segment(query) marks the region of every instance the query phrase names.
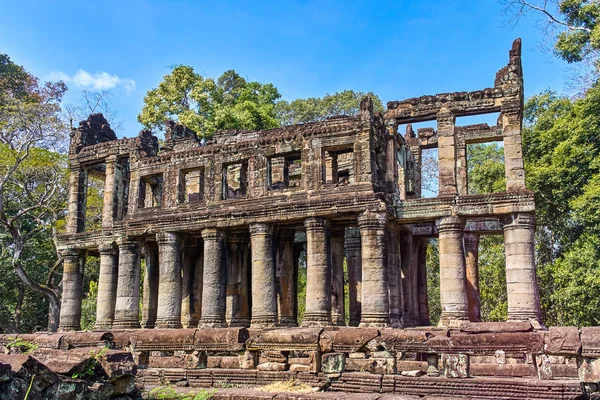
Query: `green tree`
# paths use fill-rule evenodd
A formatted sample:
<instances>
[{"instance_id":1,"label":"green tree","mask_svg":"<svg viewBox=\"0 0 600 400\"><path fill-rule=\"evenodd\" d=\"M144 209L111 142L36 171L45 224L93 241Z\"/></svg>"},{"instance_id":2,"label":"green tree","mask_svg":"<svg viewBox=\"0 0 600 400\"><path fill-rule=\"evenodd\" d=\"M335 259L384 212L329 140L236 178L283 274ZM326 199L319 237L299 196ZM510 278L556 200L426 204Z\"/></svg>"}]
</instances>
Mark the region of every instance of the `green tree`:
<instances>
[{"instance_id":1,"label":"green tree","mask_svg":"<svg viewBox=\"0 0 600 400\"><path fill-rule=\"evenodd\" d=\"M527 185L535 192L536 202L538 269L542 309L547 325L598 325L600 321L598 312L600 293L600 211L600 118L600 87L594 86L589 90L584 98L573 101L550 92L543 93L532 98L526 104L526 127L523 138Z\"/></svg>"},{"instance_id":2,"label":"green tree","mask_svg":"<svg viewBox=\"0 0 600 400\"><path fill-rule=\"evenodd\" d=\"M157 88L148 91L144 99L144 106L137 120L148 128L163 129L165 120L173 119L185 125L203 137L209 136L217 130L232 129L242 129L257 130L271 128L278 125L275 115L275 101L281 97L274 85L248 81L232 70L226 71L217 80L197 74L192 67L180 65L173 68L169 74L165 76Z\"/></svg>"},{"instance_id":3,"label":"green tree","mask_svg":"<svg viewBox=\"0 0 600 400\"><path fill-rule=\"evenodd\" d=\"M333 116L344 115L354 116L358 113L361 99L366 96L372 96L375 111L383 111L384 107L379 97L372 93L356 92L352 90L343 90L332 95L328 94L321 98L316 97L312 97L304 99L297 99L290 102L283 100L276 103L276 114L277 118L282 125L288 125L321 121Z\"/></svg>"},{"instance_id":4,"label":"green tree","mask_svg":"<svg viewBox=\"0 0 600 400\"><path fill-rule=\"evenodd\" d=\"M55 223L61 217L66 205L65 180L66 158L56 151L63 142L64 127L60 118L60 102L67 87L62 82L41 84L22 67L15 64L5 55L0 55L0 236L3 262L7 260L20 284L44 297L49 305L48 327L53 330L57 329L59 309L58 269L61 264L57 257L43 258L43 252L38 252L40 246L52 246ZM20 290L15 309L15 326L19 328L25 291ZM51 264L45 266L46 270L41 279L39 268L47 262Z\"/></svg>"}]
</instances>

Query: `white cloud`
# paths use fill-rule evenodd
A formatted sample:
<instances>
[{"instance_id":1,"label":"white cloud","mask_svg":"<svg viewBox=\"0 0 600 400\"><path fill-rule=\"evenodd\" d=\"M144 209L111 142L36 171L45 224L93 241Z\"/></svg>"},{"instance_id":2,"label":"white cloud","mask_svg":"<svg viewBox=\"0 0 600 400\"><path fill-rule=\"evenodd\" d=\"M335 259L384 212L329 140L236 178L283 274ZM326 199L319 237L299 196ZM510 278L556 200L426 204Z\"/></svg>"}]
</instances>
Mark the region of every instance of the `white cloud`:
<instances>
[{"instance_id":1,"label":"white cloud","mask_svg":"<svg viewBox=\"0 0 600 400\"><path fill-rule=\"evenodd\" d=\"M127 78L120 78L117 74L113 75L106 72L97 72L93 74L81 69L71 76L63 72L55 72L51 73L48 79L51 80L61 80L67 83L72 83L78 88L94 90L105 90L112 89L121 85L127 94L135 90L136 84L134 80Z\"/></svg>"}]
</instances>

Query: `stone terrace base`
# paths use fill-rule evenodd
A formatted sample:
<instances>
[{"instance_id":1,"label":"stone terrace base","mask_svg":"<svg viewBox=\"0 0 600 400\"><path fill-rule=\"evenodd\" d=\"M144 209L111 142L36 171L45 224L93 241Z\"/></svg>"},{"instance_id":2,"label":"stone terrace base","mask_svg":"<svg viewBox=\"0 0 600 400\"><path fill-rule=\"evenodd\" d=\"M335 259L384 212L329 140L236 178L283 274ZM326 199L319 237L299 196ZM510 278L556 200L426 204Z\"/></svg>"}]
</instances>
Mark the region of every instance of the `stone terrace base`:
<instances>
[{"instance_id":1,"label":"stone terrace base","mask_svg":"<svg viewBox=\"0 0 600 400\"><path fill-rule=\"evenodd\" d=\"M223 389L217 389L211 400L332 400L337 399L360 400L465 400L494 399L498 397L483 397L477 394L475 397L436 395L428 395L424 397L416 395L407 395L392 393L360 393L340 392L330 391L326 392L304 393L285 392L277 393L263 391L245 388L225 388ZM197 392L198 388L175 388L178 393L184 394ZM547 398L545 397L536 397L537 393L533 391L528 393L530 399ZM570 398L575 397L552 397L553 399ZM154 387L148 387L145 391L150 391ZM501 397L504 399L511 397Z\"/></svg>"}]
</instances>

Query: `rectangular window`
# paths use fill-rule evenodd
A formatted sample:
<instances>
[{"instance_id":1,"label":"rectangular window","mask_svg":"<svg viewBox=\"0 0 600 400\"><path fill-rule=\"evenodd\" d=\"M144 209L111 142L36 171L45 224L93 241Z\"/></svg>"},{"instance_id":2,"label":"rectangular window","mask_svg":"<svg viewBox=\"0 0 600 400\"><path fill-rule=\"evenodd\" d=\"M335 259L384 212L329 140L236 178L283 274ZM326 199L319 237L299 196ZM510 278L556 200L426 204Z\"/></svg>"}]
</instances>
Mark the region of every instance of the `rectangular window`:
<instances>
[{"instance_id":1,"label":"rectangular window","mask_svg":"<svg viewBox=\"0 0 600 400\"><path fill-rule=\"evenodd\" d=\"M204 168L191 169L181 170L180 175L179 200L180 203L190 203L201 202L204 198Z\"/></svg>"},{"instance_id":2,"label":"rectangular window","mask_svg":"<svg viewBox=\"0 0 600 400\"><path fill-rule=\"evenodd\" d=\"M163 189L163 173L159 174L149 175L140 178L140 183L138 203L139 208L148 208L159 207L162 205Z\"/></svg>"},{"instance_id":3,"label":"rectangular window","mask_svg":"<svg viewBox=\"0 0 600 400\"><path fill-rule=\"evenodd\" d=\"M247 161L239 163L230 164L223 167L223 184L222 199L229 199L245 197L247 193L248 179L248 162Z\"/></svg>"},{"instance_id":4,"label":"rectangular window","mask_svg":"<svg viewBox=\"0 0 600 400\"><path fill-rule=\"evenodd\" d=\"M268 186L269 190L274 190L301 186L301 174L302 170L301 157L300 153L296 153L291 155L272 157L268 160Z\"/></svg>"},{"instance_id":5,"label":"rectangular window","mask_svg":"<svg viewBox=\"0 0 600 400\"><path fill-rule=\"evenodd\" d=\"M355 182L354 165L354 153L352 149L346 149L344 150L327 150L324 157L325 167L325 183L341 185L346 185Z\"/></svg>"}]
</instances>

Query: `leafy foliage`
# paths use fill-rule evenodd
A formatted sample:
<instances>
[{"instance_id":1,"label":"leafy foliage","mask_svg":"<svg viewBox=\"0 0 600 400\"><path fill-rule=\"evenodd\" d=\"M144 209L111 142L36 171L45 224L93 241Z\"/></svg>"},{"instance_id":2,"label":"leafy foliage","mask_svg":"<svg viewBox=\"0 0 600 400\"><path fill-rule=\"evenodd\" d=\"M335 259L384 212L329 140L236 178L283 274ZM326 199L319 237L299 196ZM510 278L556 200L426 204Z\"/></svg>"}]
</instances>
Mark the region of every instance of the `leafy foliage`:
<instances>
[{"instance_id":1,"label":"leafy foliage","mask_svg":"<svg viewBox=\"0 0 600 400\"><path fill-rule=\"evenodd\" d=\"M344 115L353 116L359 113L360 102L364 96L369 96L372 98L375 111L383 111L384 107L378 96L372 93L356 92L352 90L343 90L332 95L328 94L321 98L315 97L304 99L297 99L290 102L283 100L276 103L276 114L277 118L282 125L288 125L321 121L333 116Z\"/></svg>"},{"instance_id":2,"label":"leafy foliage","mask_svg":"<svg viewBox=\"0 0 600 400\"><path fill-rule=\"evenodd\" d=\"M29 354L36 350L39 346L36 344L29 341L24 340L21 338L17 337L13 339L10 339L6 346L9 349L16 349L18 353L23 354Z\"/></svg>"},{"instance_id":3,"label":"leafy foliage","mask_svg":"<svg viewBox=\"0 0 600 400\"><path fill-rule=\"evenodd\" d=\"M171 73L165 76L157 88L148 91L144 99L144 106L137 120L147 127L162 130L164 122L169 119L174 119L205 137L218 130L233 129L245 129L256 130L276 127L278 123L275 117L275 101L281 97L274 85L248 81L232 70L226 71L217 80L197 74L192 67L181 65L173 67Z\"/></svg>"}]
</instances>

